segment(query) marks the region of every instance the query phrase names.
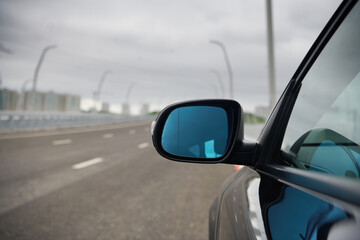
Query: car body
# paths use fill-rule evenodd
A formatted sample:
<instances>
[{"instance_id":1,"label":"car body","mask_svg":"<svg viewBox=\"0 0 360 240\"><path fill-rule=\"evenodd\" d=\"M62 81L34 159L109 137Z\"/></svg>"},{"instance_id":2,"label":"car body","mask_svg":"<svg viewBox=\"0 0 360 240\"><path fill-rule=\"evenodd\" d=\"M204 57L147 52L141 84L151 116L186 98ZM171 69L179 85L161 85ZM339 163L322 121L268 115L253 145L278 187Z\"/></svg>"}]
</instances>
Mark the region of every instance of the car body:
<instances>
[{"instance_id":1,"label":"car body","mask_svg":"<svg viewBox=\"0 0 360 240\"><path fill-rule=\"evenodd\" d=\"M218 196L210 207L209 218L209 239L360 239L360 99L359 95L360 87L360 9L359 1L344 1L337 10L317 39L295 73L268 119L257 142L248 142L244 140L244 128L242 107L236 102L231 100L201 100L185 102L169 106L160 113L153 125L153 142L156 149L162 156L175 161L202 163L222 163L246 166L235 172L225 181Z\"/></svg>"}]
</instances>

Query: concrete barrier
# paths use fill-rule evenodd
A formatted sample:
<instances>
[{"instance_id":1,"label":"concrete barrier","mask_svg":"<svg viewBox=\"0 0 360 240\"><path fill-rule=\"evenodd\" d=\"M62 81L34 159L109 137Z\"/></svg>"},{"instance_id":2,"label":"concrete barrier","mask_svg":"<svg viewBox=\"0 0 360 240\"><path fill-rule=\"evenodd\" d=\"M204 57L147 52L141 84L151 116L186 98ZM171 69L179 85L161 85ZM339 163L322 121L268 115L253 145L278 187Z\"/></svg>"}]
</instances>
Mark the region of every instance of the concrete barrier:
<instances>
[{"instance_id":1,"label":"concrete barrier","mask_svg":"<svg viewBox=\"0 0 360 240\"><path fill-rule=\"evenodd\" d=\"M136 121L151 120L155 118L154 116L130 116L110 114L86 113L79 113L37 112L27 112L5 111L0 111L0 132L29 131L34 131L48 129L54 129L71 127L82 126L89 126L120 123Z\"/></svg>"}]
</instances>

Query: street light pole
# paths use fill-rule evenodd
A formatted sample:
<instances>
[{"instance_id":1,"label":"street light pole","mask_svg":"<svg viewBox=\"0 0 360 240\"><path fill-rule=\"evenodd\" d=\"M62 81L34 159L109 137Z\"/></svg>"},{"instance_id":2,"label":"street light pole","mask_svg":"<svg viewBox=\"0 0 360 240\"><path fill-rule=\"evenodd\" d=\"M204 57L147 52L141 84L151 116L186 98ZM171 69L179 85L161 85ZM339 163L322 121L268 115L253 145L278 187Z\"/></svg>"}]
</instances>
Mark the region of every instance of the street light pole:
<instances>
[{"instance_id":1,"label":"street light pole","mask_svg":"<svg viewBox=\"0 0 360 240\"><path fill-rule=\"evenodd\" d=\"M218 99L219 95L219 94L217 86L215 84L209 83L209 84L214 90L215 95Z\"/></svg>"},{"instance_id":2,"label":"street light pole","mask_svg":"<svg viewBox=\"0 0 360 240\"><path fill-rule=\"evenodd\" d=\"M228 71L229 75L229 82L230 98L233 99L233 75L232 70L228 56L227 51L225 46L222 42L215 40L210 40L210 43L217 45L222 49L224 56Z\"/></svg>"},{"instance_id":3,"label":"street light pole","mask_svg":"<svg viewBox=\"0 0 360 240\"><path fill-rule=\"evenodd\" d=\"M33 87L32 90L34 94L36 91L37 82L40 69L41 66L44 60L45 56L48 51L57 47L56 45L50 45L46 47L45 47L42 52L40 56L39 60L34 73L33 83Z\"/></svg>"},{"instance_id":4,"label":"street light pole","mask_svg":"<svg viewBox=\"0 0 360 240\"><path fill-rule=\"evenodd\" d=\"M210 71L216 75L217 76L221 91L221 98L224 98L224 88L222 80L220 73L216 70L211 69Z\"/></svg>"},{"instance_id":5,"label":"street light pole","mask_svg":"<svg viewBox=\"0 0 360 240\"><path fill-rule=\"evenodd\" d=\"M18 100L17 106L17 110L25 110L25 93L26 87L32 80L33 79L28 79L24 81L21 87L21 88Z\"/></svg>"},{"instance_id":6,"label":"street light pole","mask_svg":"<svg viewBox=\"0 0 360 240\"><path fill-rule=\"evenodd\" d=\"M104 71L100 79L98 87L96 94L96 96L94 97L96 97L99 102L100 100L100 96L102 88L102 86L105 80L106 76L110 73L111 73L111 70L108 70Z\"/></svg>"},{"instance_id":7,"label":"street light pole","mask_svg":"<svg viewBox=\"0 0 360 240\"><path fill-rule=\"evenodd\" d=\"M138 82L134 82L130 84L127 90L125 101L125 103L128 103L130 95L131 92L133 88L137 83Z\"/></svg>"},{"instance_id":8,"label":"street light pole","mask_svg":"<svg viewBox=\"0 0 360 240\"><path fill-rule=\"evenodd\" d=\"M32 100L33 106L35 109L35 101L36 95L35 97L36 91L36 89L40 68L45 58L46 54L48 51L57 47L56 45L50 45L46 47L45 47L42 52L40 56L39 60L35 69L33 80L32 93Z\"/></svg>"},{"instance_id":9,"label":"street light pole","mask_svg":"<svg viewBox=\"0 0 360 240\"><path fill-rule=\"evenodd\" d=\"M137 83L138 82L132 82L129 86L126 93L125 100L125 101L122 106L122 114L126 116L129 115L130 115L130 107L129 100L130 94L133 88Z\"/></svg>"},{"instance_id":10,"label":"street light pole","mask_svg":"<svg viewBox=\"0 0 360 240\"><path fill-rule=\"evenodd\" d=\"M267 25L267 36L268 54L269 74L269 84L270 104L270 109L271 109L275 106L276 102L276 94L275 75L275 71L274 50L273 34L272 19L272 9L271 0L266 0L266 5Z\"/></svg>"}]
</instances>

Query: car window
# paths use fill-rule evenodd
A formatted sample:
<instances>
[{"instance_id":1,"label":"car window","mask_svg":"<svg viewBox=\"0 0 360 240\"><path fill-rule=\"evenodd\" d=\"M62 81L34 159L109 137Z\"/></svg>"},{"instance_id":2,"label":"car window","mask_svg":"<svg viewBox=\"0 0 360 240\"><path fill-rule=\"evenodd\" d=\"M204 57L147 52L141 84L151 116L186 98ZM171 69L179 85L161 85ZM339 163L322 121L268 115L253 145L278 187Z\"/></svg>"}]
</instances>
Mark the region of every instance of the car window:
<instances>
[{"instance_id":1,"label":"car window","mask_svg":"<svg viewBox=\"0 0 360 240\"><path fill-rule=\"evenodd\" d=\"M326 238L328 229L333 224L350 218L350 216L342 209L338 206L333 205L309 194L292 187L287 186L283 190L281 196L277 202L271 205L268 209L268 215L267 215L271 232L272 239L322 239Z\"/></svg>"},{"instance_id":2,"label":"car window","mask_svg":"<svg viewBox=\"0 0 360 240\"><path fill-rule=\"evenodd\" d=\"M360 173L360 104L360 29L358 25L360 21L360 7L358 3L340 26L309 71L303 81L299 95L288 124L282 145L282 150L289 153L288 156L292 156L289 162L292 166L310 171L314 171L346 177L359 179Z\"/></svg>"}]
</instances>

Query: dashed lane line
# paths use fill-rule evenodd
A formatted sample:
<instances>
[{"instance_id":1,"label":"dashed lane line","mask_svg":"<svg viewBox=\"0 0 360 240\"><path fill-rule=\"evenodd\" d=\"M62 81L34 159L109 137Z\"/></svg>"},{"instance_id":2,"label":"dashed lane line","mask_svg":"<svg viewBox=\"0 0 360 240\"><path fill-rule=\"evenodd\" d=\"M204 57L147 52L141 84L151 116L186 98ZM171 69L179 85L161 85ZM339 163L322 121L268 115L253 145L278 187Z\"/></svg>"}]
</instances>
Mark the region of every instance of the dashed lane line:
<instances>
[{"instance_id":1,"label":"dashed lane line","mask_svg":"<svg viewBox=\"0 0 360 240\"><path fill-rule=\"evenodd\" d=\"M101 136L105 139L113 138L114 136L114 134L112 133L107 133L105 134L104 134Z\"/></svg>"},{"instance_id":2,"label":"dashed lane line","mask_svg":"<svg viewBox=\"0 0 360 240\"><path fill-rule=\"evenodd\" d=\"M60 140L54 140L52 143L52 145L56 146L61 145L70 144L72 143L72 139L62 139Z\"/></svg>"},{"instance_id":3,"label":"dashed lane line","mask_svg":"<svg viewBox=\"0 0 360 240\"><path fill-rule=\"evenodd\" d=\"M140 144L139 143L138 148L141 149L145 148L149 146L149 143L147 142L145 142Z\"/></svg>"},{"instance_id":4,"label":"dashed lane line","mask_svg":"<svg viewBox=\"0 0 360 240\"><path fill-rule=\"evenodd\" d=\"M96 158L86 161L73 165L72 168L75 170L79 170L90 166L96 164L103 162L103 158L99 158L101 157L97 158Z\"/></svg>"}]
</instances>

